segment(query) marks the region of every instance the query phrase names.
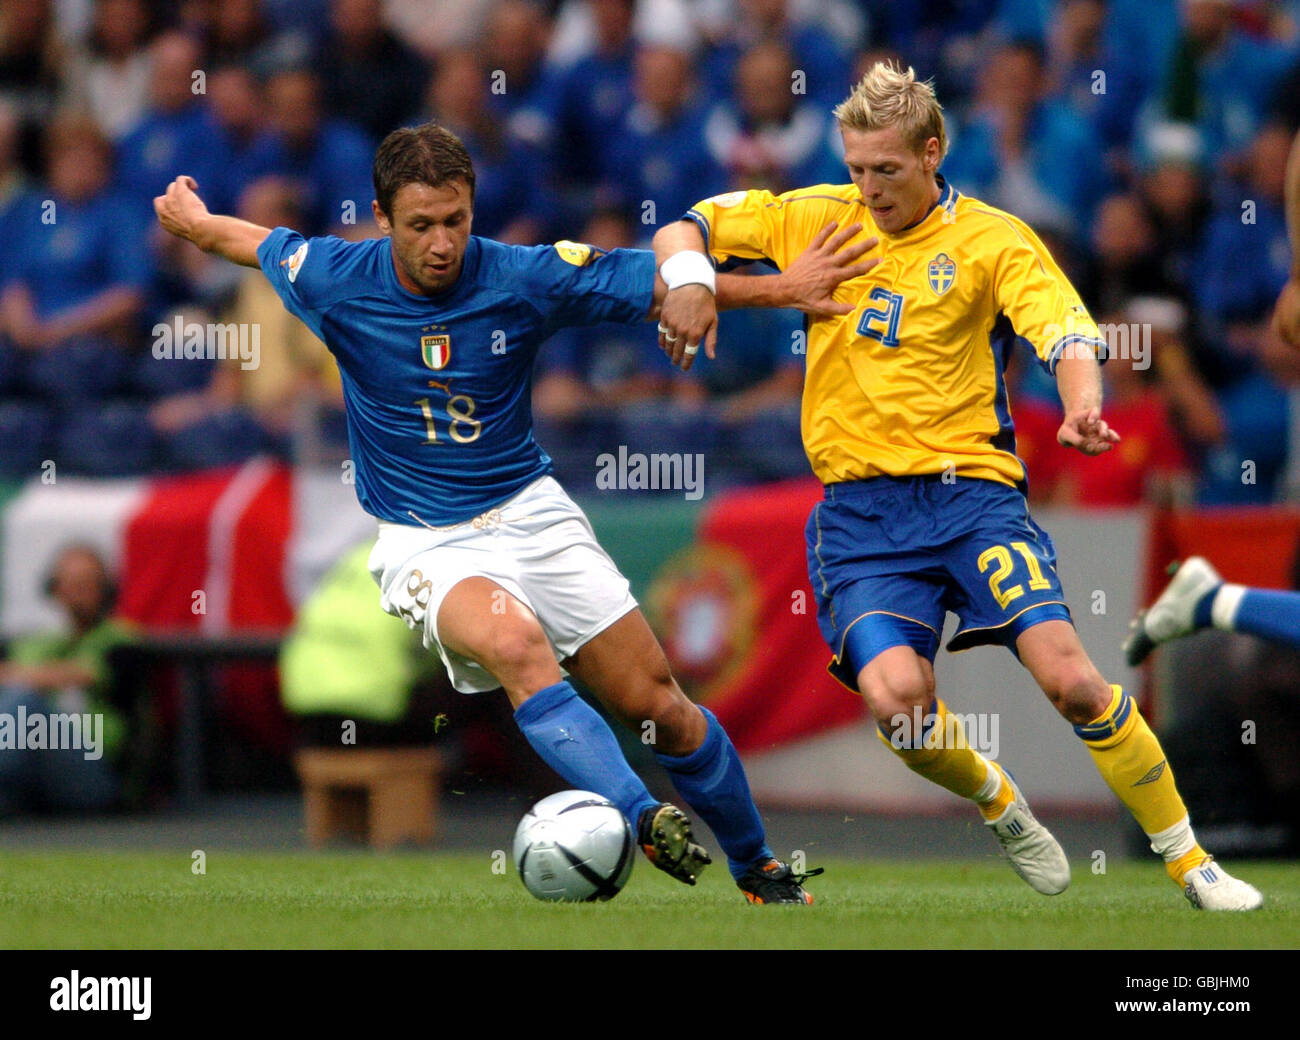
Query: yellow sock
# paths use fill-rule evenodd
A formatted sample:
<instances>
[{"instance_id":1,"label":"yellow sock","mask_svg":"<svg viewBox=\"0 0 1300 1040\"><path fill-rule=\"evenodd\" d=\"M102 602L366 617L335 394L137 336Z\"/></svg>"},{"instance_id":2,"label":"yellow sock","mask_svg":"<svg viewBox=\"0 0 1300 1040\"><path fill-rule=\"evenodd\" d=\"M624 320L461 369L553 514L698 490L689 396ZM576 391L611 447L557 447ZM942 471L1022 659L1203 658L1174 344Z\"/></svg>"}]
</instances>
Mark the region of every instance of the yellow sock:
<instances>
[{"instance_id":1,"label":"yellow sock","mask_svg":"<svg viewBox=\"0 0 1300 1040\"><path fill-rule=\"evenodd\" d=\"M1183 801L1177 791L1172 771L1158 740L1130 696L1119 685L1112 685L1112 701L1103 714L1088 724L1075 727L1075 731L1084 741L1100 774L1149 837L1153 850L1162 855L1171 879L1181 885L1184 874L1199 864L1207 855L1195 840Z\"/></svg>"},{"instance_id":2,"label":"yellow sock","mask_svg":"<svg viewBox=\"0 0 1300 1040\"><path fill-rule=\"evenodd\" d=\"M936 698L928 714L922 715L919 708L890 735L877 727L879 738L914 772L961 797L975 800L986 819L994 819L1004 811L1014 797L1001 769L969 746L961 721L949 713L943 700Z\"/></svg>"}]
</instances>

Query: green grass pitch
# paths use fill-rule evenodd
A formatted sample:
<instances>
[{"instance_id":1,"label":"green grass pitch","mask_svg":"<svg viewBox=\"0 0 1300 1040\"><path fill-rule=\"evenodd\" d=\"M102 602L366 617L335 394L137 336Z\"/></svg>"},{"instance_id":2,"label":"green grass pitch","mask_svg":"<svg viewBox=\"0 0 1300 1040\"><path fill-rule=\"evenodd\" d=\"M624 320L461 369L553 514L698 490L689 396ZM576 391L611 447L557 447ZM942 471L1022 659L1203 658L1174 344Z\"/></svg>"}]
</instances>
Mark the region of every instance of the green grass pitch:
<instances>
[{"instance_id":1,"label":"green grass pitch","mask_svg":"<svg viewBox=\"0 0 1300 1040\"><path fill-rule=\"evenodd\" d=\"M717 863L694 889L673 882L639 859L626 889L610 903L545 905L528 895L512 869L494 874L491 855L483 854L207 854L205 874L193 874L188 852L119 853L83 852L0 853L0 947L89 949L172 948L962 948L1294 948L1300 945L1300 865L1272 863L1227 864L1266 893L1264 910L1244 916L1193 912L1155 863L1113 863L1106 875L1093 875L1086 861L1075 862L1073 887L1059 898L1038 897L998 861L826 861L827 874L808 883L818 900L811 909L749 907Z\"/></svg>"}]
</instances>

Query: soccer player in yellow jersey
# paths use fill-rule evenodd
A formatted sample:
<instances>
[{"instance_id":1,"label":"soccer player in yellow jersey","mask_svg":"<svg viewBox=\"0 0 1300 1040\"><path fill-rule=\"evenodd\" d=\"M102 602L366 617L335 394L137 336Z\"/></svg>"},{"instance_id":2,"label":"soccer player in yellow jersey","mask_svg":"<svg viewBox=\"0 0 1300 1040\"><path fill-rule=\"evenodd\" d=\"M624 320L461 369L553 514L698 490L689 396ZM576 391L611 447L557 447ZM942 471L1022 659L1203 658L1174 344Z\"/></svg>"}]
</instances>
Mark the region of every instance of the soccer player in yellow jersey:
<instances>
[{"instance_id":1,"label":"soccer player in yellow jersey","mask_svg":"<svg viewBox=\"0 0 1300 1040\"><path fill-rule=\"evenodd\" d=\"M668 290L660 317L661 345L686 369L701 345L713 356L717 311L710 288L715 262L764 258L783 268L832 222L878 238L873 269L838 286L832 297L846 313L817 316L809 322L802 427L805 450L826 492L806 524L808 563L822 631L833 651L832 674L863 696L888 743L912 770L976 804L1020 876L1041 894L1059 894L1069 883L1069 866L1060 845L1033 816L1012 776L972 748L936 693L932 664L948 609L961 621L949 650L994 643L1011 649L1084 742L1104 779L1137 820L1193 906L1217 910L1252 910L1263 902L1257 889L1227 874L1198 844L1163 751L1130 695L1101 677L1080 643L1064 600L1050 537L1028 516L1024 467L1017 455L1003 372L1017 336L1025 338L1057 381L1065 412L1057 439L1091 456L1106 452L1120 437L1103 421L1099 362L1106 345L1075 291L1038 238L1021 220L959 192L938 173L947 147L942 111L931 87L895 67L877 63L836 110L851 184L822 185L775 195L754 189L706 199L656 235L655 250ZM917 714L930 722L922 733L909 732Z\"/></svg>"}]
</instances>

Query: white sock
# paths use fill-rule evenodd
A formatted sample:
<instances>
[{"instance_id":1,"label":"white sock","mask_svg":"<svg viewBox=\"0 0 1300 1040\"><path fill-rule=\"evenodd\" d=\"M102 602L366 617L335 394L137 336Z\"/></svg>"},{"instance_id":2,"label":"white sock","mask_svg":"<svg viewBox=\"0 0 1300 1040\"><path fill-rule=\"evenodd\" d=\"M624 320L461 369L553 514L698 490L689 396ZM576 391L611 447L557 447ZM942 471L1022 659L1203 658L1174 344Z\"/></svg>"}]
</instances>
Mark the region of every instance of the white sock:
<instances>
[{"instance_id":1,"label":"white sock","mask_svg":"<svg viewBox=\"0 0 1300 1040\"><path fill-rule=\"evenodd\" d=\"M975 802L983 804L993 800L999 792L1003 781L1000 774L991 761L986 760L986 778L981 786L972 797Z\"/></svg>"},{"instance_id":2,"label":"white sock","mask_svg":"<svg viewBox=\"0 0 1300 1040\"><path fill-rule=\"evenodd\" d=\"M1213 627L1226 631L1235 631L1235 621L1242 600L1247 590L1247 586L1224 583L1216 592L1211 605L1211 620Z\"/></svg>"},{"instance_id":3,"label":"white sock","mask_svg":"<svg viewBox=\"0 0 1300 1040\"><path fill-rule=\"evenodd\" d=\"M1181 820L1165 830L1148 835L1152 851L1162 856L1165 862L1173 862L1190 852L1197 844L1188 816L1184 816Z\"/></svg>"}]
</instances>

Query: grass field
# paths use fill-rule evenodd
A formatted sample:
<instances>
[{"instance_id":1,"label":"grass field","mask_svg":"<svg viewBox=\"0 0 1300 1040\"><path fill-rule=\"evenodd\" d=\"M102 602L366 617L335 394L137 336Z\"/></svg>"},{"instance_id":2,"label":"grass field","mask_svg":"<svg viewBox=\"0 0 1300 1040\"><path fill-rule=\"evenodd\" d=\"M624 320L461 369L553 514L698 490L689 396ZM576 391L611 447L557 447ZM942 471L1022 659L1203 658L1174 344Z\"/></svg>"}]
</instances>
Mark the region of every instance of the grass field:
<instances>
[{"instance_id":1,"label":"grass field","mask_svg":"<svg viewBox=\"0 0 1300 1040\"><path fill-rule=\"evenodd\" d=\"M7 948L743 948L1292 948L1300 947L1300 864L1242 864L1238 872L1265 891L1266 907L1250 915L1213 915L1193 912L1155 864L1113 864L1105 876L1092 875L1087 862L1077 862L1070 891L1051 900L1034 894L999 862L826 861L827 874L809 883L818 900L812 909L749 907L717 864L694 890L675 883L639 860L627 888L609 904L545 905L529 897L512 870L495 875L489 855L210 854L204 875L193 875L187 853L0 853L0 946Z\"/></svg>"}]
</instances>

